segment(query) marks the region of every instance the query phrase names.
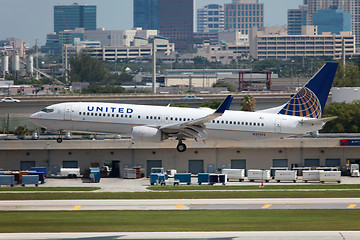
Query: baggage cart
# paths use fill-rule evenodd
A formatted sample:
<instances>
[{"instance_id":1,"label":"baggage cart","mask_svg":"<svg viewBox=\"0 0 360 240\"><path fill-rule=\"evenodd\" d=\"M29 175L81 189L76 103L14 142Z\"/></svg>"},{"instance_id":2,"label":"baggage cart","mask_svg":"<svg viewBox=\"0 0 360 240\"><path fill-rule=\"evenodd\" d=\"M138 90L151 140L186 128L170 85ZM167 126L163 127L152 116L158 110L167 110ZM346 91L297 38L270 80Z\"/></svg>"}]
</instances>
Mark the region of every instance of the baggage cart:
<instances>
[{"instance_id":1,"label":"baggage cart","mask_svg":"<svg viewBox=\"0 0 360 240\"><path fill-rule=\"evenodd\" d=\"M124 168L123 173L123 178L126 179L135 179L137 178L136 169L126 168Z\"/></svg>"},{"instance_id":2,"label":"baggage cart","mask_svg":"<svg viewBox=\"0 0 360 240\"><path fill-rule=\"evenodd\" d=\"M256 180L262 181L269 182L271 178L270 175L270 170L261 170L252 169L248 170L248 177L249 181L254 182Z\"/></svg>"},{"instance_id":3,"label":"baggage cart","mask_svg":"<svg viewBox=\"0 0 360 240\"><path fill-rule=\"evenodd\" d=\"M153 185L157 184L158 185L162 182L166 180L168 180L168 175L166 174L152 173L150 176L150 184Z\"/></svg>"},{"instance_id":4,"label":"baggage cart","mask_svg":"<svg viewBox=\"0 0 360 240\"><path fill-rule=\"evenodd\" d=\"M303 171L303 180L305 183L309 181L320 181L320 172L324 171L322 170L309 170L307 171Z\"/></svg>"},{"instance_id":5,"label":"baggage cart","mask_svg":"<svg viewBox=\"0 0 360 240\"><path fill-rule=\"evenodd\" d=\"M275 179L277 182L284 181L291 181L295 183L297 178L297 171L294 170L292 171L276 170L275 173Z\"/></svg>"},{"instance_id":6,"label":"baggage cart","mask_svg":"<svg viewBox=\"0 0 360 240\"><path fill-rule=\"evenodd\" d=\"M222 183L224 186L227 182L227 178L226 174L209 174L209 185L212 185L216 183Z\"/></svg>"},{"instance_id":7,"label":"baggage cart","mask_svg":"<svg viewBox=\"0 0 360 240\"><path fill-rule=\"evenodd\" d=\"M21 182L21 186L25 187L25 185L30 184L34 184L37 188L38 186L39 180L39 176L37 175L23 175L22 178Z\"/></svg>"},{"instance_id":8,"label":"baggage cart","mask_svg":"<svg viewBox=\"0 0 360 240\"><path fill-rule=\"evenodd\" d=\"M320 172L320 182L324 183L327 182L336 182L341 183L341 171L324 171Z\"/></svg>"},{"instance_id":9,"label":"baggage cart","mask_svg":"<svg viewBox=\"0 0 360 240\"><path fill-rule=\"evenodd\" d=\"M198 173L198 181L199 185L200 185L205 182L209 182L209 175L211 174L207 173Z\"/></svg>"},{"instance_id":10,"label":"baggage cart","mask_svg":"<svg viewBox=\"0 0 360 240\"><path fill-rule=\"evenodd\" d=\"M275 176L275 174L277 170L284 170L284 171L288 170L288 167L271 167L270 170L270 175L273 179Z\"/></svg>"},{"instance_id":11,"label":"baggage cart","mask_svg":"<svg viewBox=\"0 0 360 240\"><path fill-rule=\"evenodd\" d=\"M41 172L43 172L45 177L47 176L47 168L45 167L32 167L31 166L30 171Z\"/></svg>"},{"instance_id":12,"label":"baggage cart","mask_svg":"<svg viewBox=\"0 0 360 240\"><path fill-rule=\"evenodd\" d=\"M12 188L14 185L14 175L9 175L9 174L7 175L0 175L0 186L3 185L10 185Z\"/></svg>"},{"instance_id":13,"label":"baggage cart","mask_svg":"<svg viewBox=\"0 0 360 240\"><path fill-rule=\"evenodd\" d=\"M38 175L40 183L43 184L45 183L45 173L43 172L29 172L28 175Z\"/></svg>"},{"instance_id":14,"label":"baggage cart","mask_svg":"<svg viewBox=\"0 0 360 240\"><path fill-rule=\"evenodd\" d=\"M187 183L187 185L190 185L191 183L191 173L177 173L174 175L174 179L177 180L179 180L180 183Z\"/></svg>"},{"instance_id":15,"label":"baggage cart","mask_svg":"<svg viewBox=\"0 0 360 240\"><path fill-rule=\"evenodd\" d=\"M222 174L226 174L227 176L227 181L232 180L244 181L245 177L245 169L222 169Z\"/></svg>"}]
</instances>

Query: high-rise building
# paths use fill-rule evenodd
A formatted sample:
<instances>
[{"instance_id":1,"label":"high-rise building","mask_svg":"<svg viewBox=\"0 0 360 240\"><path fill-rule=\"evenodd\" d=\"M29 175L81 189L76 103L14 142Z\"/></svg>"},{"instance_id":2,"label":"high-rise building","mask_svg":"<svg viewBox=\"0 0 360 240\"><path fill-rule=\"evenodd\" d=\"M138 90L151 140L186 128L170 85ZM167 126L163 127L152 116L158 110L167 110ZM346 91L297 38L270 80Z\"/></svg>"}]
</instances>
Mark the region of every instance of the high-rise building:
<instances>
[{"instance_id":1,"label":"high-rise building","mask_svg":"<svg viewBox=\"0 0 360 240\"><path fill-rule=\"evenodd\" d=\"M264 4L259 2L259 0L233 0L232 3L225 4L225 30L240 30L242 34L249 34L249 30L254 27L261 29L264 25Z\"/></svg>"},{"instance_id":2,"label":"high-rise building","mask_svg":"<svg viewBox=\"0 0 360 240\"><path fill-rule=\"evenodd\" d=\"M197 10L197 32L218 32L224 29L224 12L223 7L222 5L214 4L209 4Z\"/></svg>"},{"instance_id":3,"label":"high-rise building","mask_svg":"<svg viewBox=\"0 0 360 240\"><path fill-rule=\"evenodd\" d=\"M134 0L133 3L133 20L134 26L135 28L140 27L143 29L148 30L158 30L159 28L159 0Z\"/></svg>"},{"instance_id":4,"label":"high-rise building","mask_svg":"<svg viewBox=\"0 0 360 240\"><path fill-rule=\"evenodd\" d=\"M313 23L313 15L321 9L328 9L332 6L336 6L340 9L343 9L345 13L350 13L351 15L351 27L352 31L355 36L356 44L356 48L359 52L360 48L360 1L358 0L307 0L308 14L307 18L308 22L308 24L312 25Z\"/></svg>"},{"instance_id":5,"label":"high-rise building","mask_svg":"<svg viewBox=\"0 0 360 240\"><path fill-rule=\"evenodd\" d=\"M306 23L307 9L306 5L301 5L300 4L299 9L289 9L288 12L288 34L291 35L300 35L301 33L301 26L307 25Z\"/></svg>"},{"instance_id":6,"label":"high-rise building","mask_svg":"<svg viewBox=\"0 0 360 240\"><path fill-rule=\"evenodd\" d=\"M76 3L72 5L58 5L54 6L54 31L57 32L67 30L75 30L75 28L83 28L86 30L96 30L96 5L81 5Z\"/></svg>"},{"instance_id":7,"label":"high-rise building","mask_svg":"<svg viewBox=\"0 0 360 240\"><path fill-rule=\"evenodd\" d=\"M175 43L176 49L184 50L190 46L193 42L193 24L194 7L193 0L159 0L159 35L168 38L170 41Z\"/></svg>"},{"instance_id":8,"label":"high-rise building","mask_svg":"<svg viewBox=\"0 0 360 240\"><path fill-rule=\"evenodd\" d=\"M316 25L318 29L318 33L320 34L324 32L330 32L336 34L340 34L340 32L346 31L350 32L351 30L351 15L350 13L346 13L341 9L336 9L338 8L334 6L329 9L322 9L313 15L313 21L314 25Z\"/></svg>"},{"instance_id":9,"label":"high-rise building","mask_svg":"<svg viewBox=\"0 0 360 240\"><path fill-rule=\"evenodd\" d=\"M354 2L358 2L358 0L307 0L307 6L308 10L307 15L307 22L309 25L313 25L313 17L314 13L318 12L318 10L323 9L328 9L332 6L336 6L340 9L344 9L343 10L348 13L351 13L353 9Z\"/></svg>"}]
</instances>

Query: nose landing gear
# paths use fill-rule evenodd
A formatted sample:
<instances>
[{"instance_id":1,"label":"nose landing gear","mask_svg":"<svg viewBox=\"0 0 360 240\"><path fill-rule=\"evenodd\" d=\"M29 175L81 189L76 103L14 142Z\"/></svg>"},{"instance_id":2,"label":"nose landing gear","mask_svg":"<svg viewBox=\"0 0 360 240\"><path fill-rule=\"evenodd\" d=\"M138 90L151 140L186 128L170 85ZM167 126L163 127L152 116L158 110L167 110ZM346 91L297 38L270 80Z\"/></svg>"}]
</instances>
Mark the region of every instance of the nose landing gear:
<instances>
[{"instance_id":1,"label":"nose landing gear","mask_svg":"<svg viewBox=\"0 0 360 240\"><path fill-rule=\"evenodd\" d=\"M62 131L59 131L59 135L57 139L56 138L57 143L62 143L62 139L63 140L61 136L62 136Z\"/></svg>"}]
</instances>

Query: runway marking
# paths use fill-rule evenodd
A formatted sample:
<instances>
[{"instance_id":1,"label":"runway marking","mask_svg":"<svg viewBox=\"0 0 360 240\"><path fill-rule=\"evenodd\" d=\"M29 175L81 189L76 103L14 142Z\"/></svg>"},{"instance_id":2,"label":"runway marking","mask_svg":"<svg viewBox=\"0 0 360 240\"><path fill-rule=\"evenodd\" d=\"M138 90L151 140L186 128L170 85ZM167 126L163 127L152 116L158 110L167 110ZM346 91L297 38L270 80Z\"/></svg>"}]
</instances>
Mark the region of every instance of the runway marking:
<instances>
[{"instance_id":1,"label":"runway marking","mask_svg":"<svg viewBox=\"0 0 360 240\"><path fill-rule=\"evenodd\" d=\"M266 209L270 207L271 206L273 205L271 204L267 204L263 206L260 208Z\"/></svg>"},{"instance_id":2,"label":"runway marking","mask_svg":"<svg viewBox=\"0 0 360 240\"><path fill-rule=\"evenodd\" d=\"M176 209L182 209L183 207L183 205L176 205Z\"/></svg>"},{"instance_id":3,"label":"runway marking","mask_svg":"<svg viewBox=\"0 0 360 240\"><path fill-rule=\"evenodd\" d=\"M356 204L351 204L346 208L351 209L349 208L354 208L358 205Z\"/></svg>"},{"instance_id":4,"label":"runway marking","mask_svg":"<svg viewBox=\"0 0 360 240\"><path fill-rule=\"evenodd\" d=\"M77 210L81 209L82 206L80 205L75 206L74 208L72 209Z\"/></svg>"}]
</instances>

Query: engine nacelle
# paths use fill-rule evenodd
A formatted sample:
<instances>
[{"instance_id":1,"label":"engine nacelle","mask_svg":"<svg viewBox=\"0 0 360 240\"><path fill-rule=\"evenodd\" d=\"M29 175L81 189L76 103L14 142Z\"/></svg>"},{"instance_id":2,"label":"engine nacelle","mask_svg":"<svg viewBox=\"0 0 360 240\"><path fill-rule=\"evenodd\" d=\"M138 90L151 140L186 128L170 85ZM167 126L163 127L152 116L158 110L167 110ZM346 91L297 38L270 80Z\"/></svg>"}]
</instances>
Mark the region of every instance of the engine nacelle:
<instances>
[{"instance_id":1,"label":"engine nacelle","mask_svg":"<svg viewBox=\"0 0 360 240\"><path fill-rule=\"evenodd\" d=\"M166 139L166 135L160 130L156 128L144 126L137 126L132 128L132 137L135 142L140 141L159 142L160 142L165 139Z\"/></svg>"}]
</instances>

